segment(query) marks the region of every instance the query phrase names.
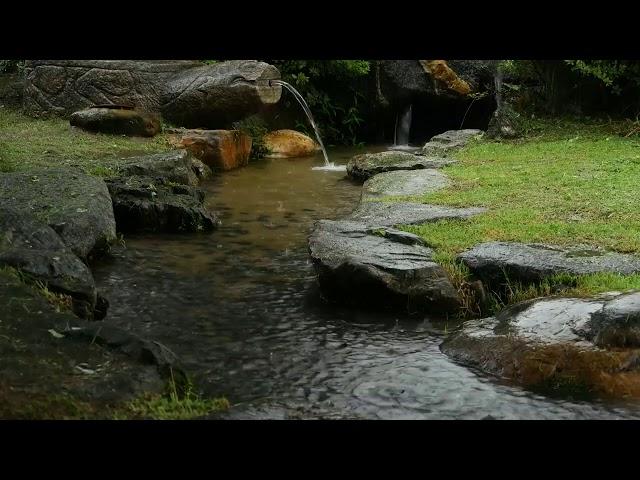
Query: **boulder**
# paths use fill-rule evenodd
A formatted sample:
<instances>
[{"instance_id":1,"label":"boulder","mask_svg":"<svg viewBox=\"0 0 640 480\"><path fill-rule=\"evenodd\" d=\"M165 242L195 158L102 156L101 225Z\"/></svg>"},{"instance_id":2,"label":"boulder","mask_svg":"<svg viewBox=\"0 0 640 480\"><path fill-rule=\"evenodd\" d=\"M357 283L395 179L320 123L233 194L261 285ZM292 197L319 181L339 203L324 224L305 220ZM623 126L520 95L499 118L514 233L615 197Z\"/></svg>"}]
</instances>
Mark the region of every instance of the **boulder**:
<instances>
[{"instance_id":1,"label":"boulder","mask_svg":"<svg viewBox=\"0 0 640 480\"><path fill-rule=\"evenodd\" d=\"M465 129L461 130L451 130L435 136L430 139L423 147L422 154L428 156L434 156L432 155L446 157L466 146L472 139L477 138L483 134L482 130L472 129Z\"/></svg>"},{"instance_id":2,"label":"boulder","mask_svg":"<svg viewBox=\"0 0 640 480\"><path fill-rule=\"evenodd\" d=\"M21 106L23 97L24 81L21 75L15 74L2 74L0 77L0 107L17 107Z\"/></svg>"},{"instance_id":3,"label":"boulder","mask_svg":"<svg viewBox=\"0 0 640 480\"><path fill-rule=\"evenodd\" d=\"M34 217L52 228L60 237L66 246L83 260L101 254L116 237L115 222L111 200L106 184L102 179L69 169L49 169L31 171L27 173L19 172L0 174L0 191L2 195L3 205L26 217Z\"/></svg>"},{"instance_id":4,"label":"boulder","mask_svg":"<svg viewBox=\"0 0 640 480\"><path fill-rule=\"evenodd\" d=\"M420 195L430 193L441 189L451 184L448 177L439 171L430 169L424 169L420 170L395 171L378 174L368 179L363 185L362 196L363 200L374 200L384 196Z\"/></svg>"},{"instance_id":5,"label":"boulder","mask_svg":"<svg viewBox=\"0 0 640 480\"><path fill-rule=\"evenodd\" d=\"M459 304L458 294L442 267L433 260L433 251L424 245L421 239L415 235L385 227L369 227L360 222L322 220L317 222L309 238L309 251L318 276L319 285L324 296L331 301L368 307L390 308L411 313L426 312L439 316L457 311Z\"/></svg>"},{"instance_id":6,"label":"boulder","mask_svg":"<svg viewBox=\"0 0 640 480\"><path fill-rule=\"evenodd\" d=\"M433 157L427 157L406 152L394 151L386 151L386 152L362 154L354 156L347 164L347 174L352 178L359 181L364 181L377 174L392 171L403 170L436 169L454 163L456 160Z\"/></svg>"},{"instance_id":7,"label":"boulder","mask_svg":"<svg viewBox=\"0 0 640 480\"><path fill-rule=\"evenodd\" d=\"M592 298L540 298L513 305L493 317L465 322L460 331L448 337L442 344L441 351L457 360L490 373L511 379L531 388L556 393L609 395L619 397L640 397L640 352L628 347L640 347L637 320L640 316L640 292L623 294L611 293ZM627 316L633 320L627 322L623 319Z\"/></svg>"},{"instance_id":8,"label":"boulder","mask_svg":"<svg viewBox=\"0 0 640 480\"><path fill-rule=\"evenodd\" d=\"M247 165L251 151L252 141L250 136L238 130L186 130L173 140L175 145L185 149L212 169L225 171L235 169Z\"/></svg>"},{"instance_id":9,"label":"boulder","mask_svg":"<svg viewBox=\"0 0 640 480\"><path fill-rule=\"evenodd\" d=\"M314 155L321 150L320 146L310 137L297 131L284 129L270 132L263 137L264 143L269 152L266 156L268 158L283 158L306 157Z\"/></svg>"},{"instance_id":10,"label":"boulder","mask_svg":"<svg viewBox=\"0 0 640 480\"><path fill-rule=\"evenodd\" d=\"M232 123L260 110L266 105L277 103L281 94L281 85L270 85L270 80L281 78L276 68L263 62L248 60L238 60L205 65L198 61L77 60L33 60L25 62L25 82L23 108L28 115L37 116L52 114L67 116L79 110L98 105L112 104L133 106L143 111L159 113L173 124L191 128L225 128Z\"/></svg>"},{"instance_id":11,"label":"boulder","mask_svg":"<svg viewBox=\"0 0 640 480\"><path fill-rule=\"evenodd\" d=\"M217 227L219 222L216 216L204 207L204 191L196 187L176 184L161 177L155 178L140 176L111 178L107 180L108 188L113 200L113 206L118 230L124 232L146 231L157 232L191 232L210 231Z\"/></svg>"},{"instance_id":12,"label":"boulder","mask_svg":"<svg viewBox=\"0 0 640 480\"><path fill-rule=\"evenodd\" d=\"M420 98L442 97L455 99L463 96L470 92L480 92L492 90L493 84L493 78L496 72L497 62L481 60L383 60L379 64L379 74L380 93L382 97L393 103L404 103L414 101Z\"/></svg>"},{"instance_id":13,"label":"boulder","mask_svg":"<svg viewBox=\"0 0 640 480\"><path fill-rule=\"evenodd\" d=\"M471 217L485 212L486 208L473 207L469 208L457 208L417 203L403 202L384 202L364 201L348 216L348 220L356 221L368 225L395 226L428 223L446 219L454 219L465 220Z\"/></svg>"},{"instance_id":14,"label":"boulder","mask_svg":"<svg viewBox=\"0 0 640 480\"><path fill-rule=\"evenodd\" d=\"M70 117L70 125L76 127L89 131L111 134L150 137L154 136L160 132L162 127L160 114L155 113L143 112L136 109L117 106L113 106L92 107L79 111L73 113Z\"/></svg>"},{"instance_id":15,"label":"boulder","mask_svg":"<svg viewBox=\"0 0 640 480\"><path fill-rule=\"evenodd\" d=\"M562 247L539 244L526 244L510 242L488 242L477 245L457 256L470 270L472 274L486 283L497 286L509 280L524 283L535 283L557 274L581 275L604 272L627 274L640 273L640 257L633 255L609 252L581 247Z\"/></svg>"},{"instance_id":16,"label":"boulder","mask_svg":"<svg viewBox=\"0 0 640 480\"><path fill-rule=\"evenodd\" d=\"M168 181L185 185L195 186L199 184L200 178L205 178L210 175L210 170L185 150L176 150L157 154L129 157L118 164L117 171L117 176L127 177L132 176L161 177Z\"/></svg>"},{"instance_id":17,"label":"boulder","mask_svg":"<svg viewBox=\"0 0 640 480\"><path fill-rule=\"evenodd\" d=\"M486 134L488 138L497 139L509 139L518 137L522 131L520 116L508 102L502 102L496 109L489 123Z\"/></svg>"},{"instance_id":18,"label":"boulder","mask_svg":"<svg viewBox=\"0 0 640 480\"><path fill-rule=\"evenodd\" d=\"M93 277L87 265L76 256L53 229L41 221L21 212L2 206L0 210L0 266L8 266L21 271L25 279L32 282L39 282L51 291L71 296L73 300L72 306L75 313L83 318L102 318L105 313L106 303L98 297Z\"/></svg>"}]
</instances>

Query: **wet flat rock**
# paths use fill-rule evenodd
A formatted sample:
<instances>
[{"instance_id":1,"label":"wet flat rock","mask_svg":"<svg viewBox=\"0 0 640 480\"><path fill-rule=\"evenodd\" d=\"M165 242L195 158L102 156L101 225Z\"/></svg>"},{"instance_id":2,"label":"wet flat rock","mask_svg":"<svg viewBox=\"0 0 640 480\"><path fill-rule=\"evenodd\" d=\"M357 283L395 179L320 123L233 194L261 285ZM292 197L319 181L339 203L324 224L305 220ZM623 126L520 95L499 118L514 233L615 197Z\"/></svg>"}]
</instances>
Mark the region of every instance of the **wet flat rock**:
<instances>
[{"instance_id":1,"label":"wet flat rock","mask_svg":"<svg viewBox=\"0 0 640 480\"><path fill-rule=\"evenodd\" d=\"M386 152L362 154L353 157L347 164L347 174L352 178L360 181L364 181L373 176L385 172L401 170L436 169L456 162L455 160L417 155L411 153L398 151L386 151Z\"/></svg>"},{"instance_id":2,"label":"wet flat rock","mask_svg":"<svg viewBox=\"0 0 640 480\"><path fill-rule=\"evenodd\" d=\"M83 259L102 252L115 238L115 222L111 200L106 184L102 179L80 173L70 169L49 169L43 170L0 174L0 189L3 205L25 216L32 216L50 226L73 252Z\"/></svg>"},{"instance_id":3,"label":"wet flat rock","mask_svg":"<svg viewBox=\"0 0 640 480\"><path fill-rule=\"evenodd\" d=\"M446 157L464 147L473 139L483 134L482 130L470 129L464 129L462 130L451 130L435 136L433 137L422 147L422 155L433 156Z\"/></svg>"},{"instance_id":4,"label":"wet flat rock","mask_svg":"<svg viewBox=\"0 0 640 480\"><path fill-rule=\"evenodd\" d=\"M485 212L486 208L456 208L434 205L405 202L384 202L364 201L359 204L355 211L350 214L349 219L371 225L392 226L418 224L422 224L447 219L458 219L463 220Z\"/></svg>"},{"instance_id":5,"label":"wet flat rock","mask_svg":"<svg viewBox=\"0 0 640 480\"><path fill-rule=\"evenodd\" d=\"M320 220L309 238L309 251L317 273L321 290L327 299L341 303L391 308L412 313L420 311L441 314L456 311L459 306L458 295L441 266L433 260L433 251L424 245L421 239L414 235L387 227L369 227L359 222Z\"/></svg>"},{"instance_id":6,"label":"wet flat rock","mask_svg":"<svg viewBox=\"0 0 640 480\"><path fill-rule=\"evenodd\" d=\"M623 274L629 274L640 272L640 258L636 256L595 250L587 250L580 248L564 248L538 244L527 244L503 242L490 242L477 245L471 249L460 254L458 258L467 265L473 274L488 283L505 282L505 274L512 280L516 280L526 283L536 282L553 275L562 273L581 275L602 272L611 272Z\"/></svg>"},{"instance_id":7,"label":"wet flat rock","mask_svg":"<svg viewBox=\"0 0 640 480\"><path fill-rule=\"evenodd\" d=\"M124 232L144 231L151 232L190 232L209 231L215 229L219 225L219 221L214 213L207 210L204 205L204 191L197 187L175 184L162 178L153 178L140 176L112 178L108 180L108 188L113 200L113 207L116 219L118 230Z\"/></svg>"},{"instance_id":8,"label":"wet flat rock","mask_svg":"<svg viewBox=\"0 0 640 480\"><path fill-rule=\"evenodd\" d=\"M475 366L489 373L509 378L530 387L563 389L576 388L607 395L640 397L640 356L637 349L640 345L640 291L625 294L615 293L587 299L550 297L532 300L513 305L494 317L466 322L461 330L447 338L441 348L444 353L461 362Z\"/></svg>"},{"instance_id":9,"label":"wet flat rock","mask_svg":"<svg viewBox=\"0 0 640 480\"><path fill-rule=\"evenodd\" d=\"M370 178L364 183L362 192L363 200L374 200L383 196L393 196L418 195L430 193L446 187L451 183L447 176L437 170L426 169L422 170L397 171L382 173Z\"/></svg>"}]
</instances>

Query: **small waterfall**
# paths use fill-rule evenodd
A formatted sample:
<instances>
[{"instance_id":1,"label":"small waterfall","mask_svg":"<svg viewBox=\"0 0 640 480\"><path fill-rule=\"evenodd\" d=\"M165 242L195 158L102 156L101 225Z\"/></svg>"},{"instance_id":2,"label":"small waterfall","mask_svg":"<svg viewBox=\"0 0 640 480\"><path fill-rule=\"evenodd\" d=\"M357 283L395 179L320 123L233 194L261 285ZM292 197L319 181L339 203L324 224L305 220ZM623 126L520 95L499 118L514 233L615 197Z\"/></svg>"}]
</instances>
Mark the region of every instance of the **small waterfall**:
<instances>
[{"instance_id":1,"label":"small waterfall","mask_svg":"<svg viewBox=\"0 0 640 480\"><path fill-rule=\"evenodd\" d=\"M404 111L400 119L399 126L397 121L396 123L395 144L394 146L399 147L405 147L409 146L409 137L412 119L412 105L409 105Z\"/></svg>"},{"instance_id":2,"label":"small waterfall","mask_svg":"<svg viewBox=\"0 0 640 480\"><path fill-rule=\"evenodd\" d=\"M502 69L498 68L495 74L494 79L495 93L496 107L496 111L500 111L502 107L502 88L503 74Z\"/></svg>"},{"instance_id":3,"label":"small waterfall","mask_svg":"<svg viewBox=\"0 0 640 480\"><path fill-rule=\"evenodd\" d=\"M271 80L270 84L280 85L286 88L290 92L291 92L302 107L315 133L316 138L321 148L324 158L325 163L324 167L314 167L314 169L333 170L345 170L345 166L337 166L329 161L327 153L319 133L318 129L308 105L302 96L293 86L286 82L281 80Z\"/></svg>"},{"instance_id":4,"label":"small waterfall","mask_svg":"<svg viewBox=\"0 0 640 480\"><path fill-rule=\"evenodd\" d=\"M411 124L412 122L412 103L403 110L401 115L397 115L394 132L394 145L389 150L402 150L412 152L420 149L417 147L411 147L409 144Z\"/></svg>"}]
</instances>

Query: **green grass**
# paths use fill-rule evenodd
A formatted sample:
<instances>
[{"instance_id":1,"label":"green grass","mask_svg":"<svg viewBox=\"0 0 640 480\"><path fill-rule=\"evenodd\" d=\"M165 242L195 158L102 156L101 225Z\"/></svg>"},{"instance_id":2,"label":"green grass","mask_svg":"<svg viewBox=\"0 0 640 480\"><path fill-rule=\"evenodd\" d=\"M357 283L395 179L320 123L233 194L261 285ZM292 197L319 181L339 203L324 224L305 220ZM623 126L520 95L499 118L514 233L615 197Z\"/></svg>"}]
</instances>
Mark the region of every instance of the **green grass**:
<instances>
[{"instance_id":1,"label":"green grass","mask_svg":"<svg viewBox=\"0 0 640 480\"><path fill-rule=\"evenodd\" d=\"M20 171L61 166L75 168L93 175L107 176L113 173L120 158L171 150L166 133L149 138L89 133L70 126L68 120L58 118L32 119L12 109L0 109L0 172Z\"/></svg>"},{"instance_id":2,"label":"green grass","mask_svg":"<svg viewBox=\"0 0 640 480\"><path fill-rule=\"evenodd\" d=\"M504 142L479 141L471 144L456 155L460 163L442 169L455 182L451 187L428 195L402 198L407 200L461 207L468 206L486 206L490 211L467 221L445 221L419 226L410 226L403 229L421 235L428 244L441 251L455 254L480 242L492 241L542 242L562 245L585 244L622 252L640 252L640 209L637 202L640 197L640 139L620 136L621 123L599 124L595 122L579 123L568 121L530 121L527 137L518 141Z\"/></svg>"},{"instance_id":3,"label":"green grass","mask_svg":"<svg viewBox=\"0 0 640 480\"><path fill-rule=\"evenodd\" d=\"M182 386L178 387L172 377L167 388L167 392L163 395L147 395L130 402L114 414L114 419L143 419L166 420L186 420L201 417L214 412L228 409L230 405L226 398L217 398L211 399L202 397L196 393L192 383L188 382Z\"/></svg>"}]
</instances>

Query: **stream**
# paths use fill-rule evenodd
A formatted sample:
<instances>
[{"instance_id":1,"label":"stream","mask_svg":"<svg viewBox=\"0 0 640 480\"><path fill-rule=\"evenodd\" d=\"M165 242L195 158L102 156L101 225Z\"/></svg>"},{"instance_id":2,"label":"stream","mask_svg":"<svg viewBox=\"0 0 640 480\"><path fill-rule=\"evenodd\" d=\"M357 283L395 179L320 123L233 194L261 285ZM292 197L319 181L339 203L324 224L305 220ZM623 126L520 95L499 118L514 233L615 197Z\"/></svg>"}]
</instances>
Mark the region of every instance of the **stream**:
<instances>
[{"instance_id":1,"label":"stream","mask_svg":"<svg viewBox=\"0 0 640 480\"><path fill-rule=\"evenodd\" d=\"M111 257L94 266L94 276L102 294L111 301L106 321L162 343L174 351L205 395L226 396L234 407L227 413L212 418L486 419L598 419L640 418L640 405L553 399L526 391L453 362L439 351L439 344L452 326L398 316L327 305L320 298L305 241L315 220L338 218L352 211L359 199L361 187L345 178L345 172L311 170L322 163L322 155L310 158L259 160L242 169L221 174L204 184L208 206L219 213L223 225L213 233L177 235L126 235L126 246L115 249ZM365 149L329 148L329 157L338 165ZM387 148L367 146L366 152L382 151Z\"/></svg>"}]
</instances>

